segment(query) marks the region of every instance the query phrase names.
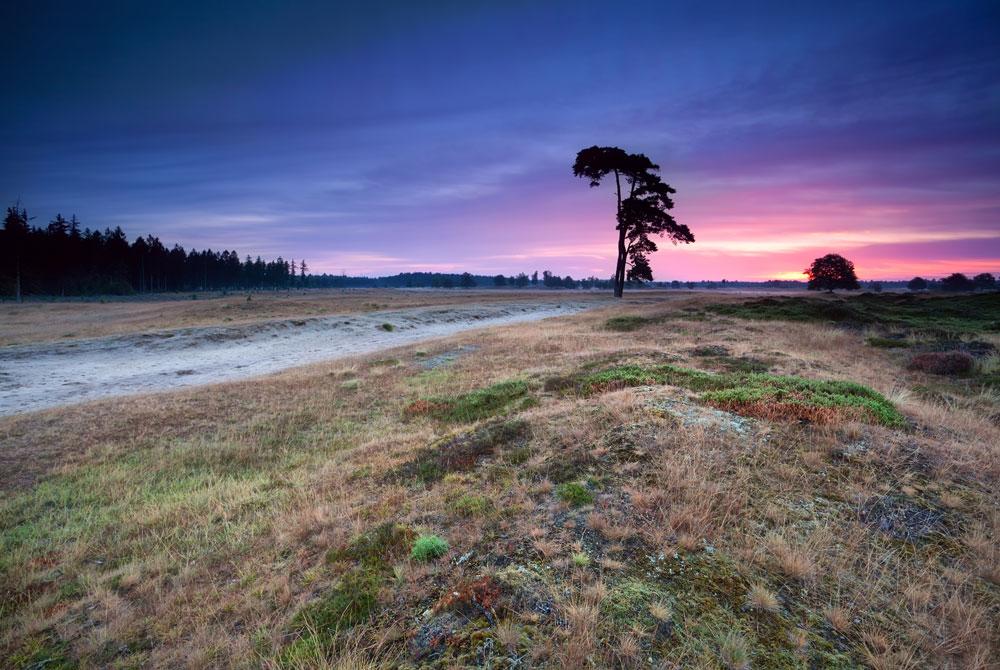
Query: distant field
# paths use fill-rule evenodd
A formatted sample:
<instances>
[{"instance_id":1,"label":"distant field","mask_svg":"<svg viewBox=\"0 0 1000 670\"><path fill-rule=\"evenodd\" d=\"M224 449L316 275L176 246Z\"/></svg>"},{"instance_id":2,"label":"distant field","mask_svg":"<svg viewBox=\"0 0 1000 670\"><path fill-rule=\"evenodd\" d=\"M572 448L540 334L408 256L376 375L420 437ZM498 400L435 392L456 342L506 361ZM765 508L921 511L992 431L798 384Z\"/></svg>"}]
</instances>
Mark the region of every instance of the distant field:
<instances>
[{"instance_id":1,"label":"distant field","mask_svg":"<svg viewBox=\"0 0 1000 670\"><path fill-rule=\"evenodd\" d=\"M1000 335L992 318L997 298L806 297L644 292L570 316L473 331L249 380L0 418L0 656L13 668L127 667L404 668L992 668L1000 654ZM243 312L239 296L211 301L95 305L103 320L74 305L26 305L32 316L12 327L3 319L4 342L129 332L240 319L273 319L467 301L525 299L525 293L368 292L258 298Z\"/></svg>"}]
</instances>

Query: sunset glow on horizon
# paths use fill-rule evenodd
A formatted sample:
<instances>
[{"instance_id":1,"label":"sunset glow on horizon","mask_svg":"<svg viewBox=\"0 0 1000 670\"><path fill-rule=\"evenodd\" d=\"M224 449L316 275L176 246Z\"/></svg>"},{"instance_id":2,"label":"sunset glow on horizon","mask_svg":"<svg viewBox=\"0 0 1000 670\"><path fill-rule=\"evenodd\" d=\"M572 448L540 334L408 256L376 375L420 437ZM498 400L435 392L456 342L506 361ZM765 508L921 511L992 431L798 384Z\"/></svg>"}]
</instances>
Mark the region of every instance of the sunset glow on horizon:
<instances>
[{"instance_id":1,"label":"sunset glow on horizon","mask_svg":"<svg viewBox=\"0 0 1000 670\"><path fill-rule=\"evenodd\" d=\"M597 143L648 154L677 192L674 216L692 230L697 242L675 247L665 240L651 260L656 280L804 279L802 271L814 258L833 252L853 260L861 279L902 279L1000 271L1000 9L988 2L849 4L844 6L642 3L627 15L597 3L386 3L367 9L328 3L253 3L242 8L190 4L191 22L175 3L152 2L126 10L112 3L98 9L28 3L0 10L12 42L2 68L8 90L22 92L0 110L4 155L0 160L0 195L7 205L19 200L41 226L59 212L93 228L121 226L130 237L154 233L166 243L307 261L313 273L378 275L422 271L517 274L548 269L561 275L608 277L614 265L614 200L610 186L590 189L569 170L577 150Z\"/></svg>"}]
</instances>

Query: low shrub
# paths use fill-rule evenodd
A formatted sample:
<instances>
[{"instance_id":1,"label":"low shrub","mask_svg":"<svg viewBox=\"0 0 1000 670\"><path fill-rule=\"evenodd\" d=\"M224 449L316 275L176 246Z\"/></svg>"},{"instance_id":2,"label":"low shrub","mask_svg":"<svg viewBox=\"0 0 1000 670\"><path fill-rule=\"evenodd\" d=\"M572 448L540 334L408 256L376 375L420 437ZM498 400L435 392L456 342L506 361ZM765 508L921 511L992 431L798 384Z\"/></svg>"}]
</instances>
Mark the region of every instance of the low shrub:
<instances>
[{"instance_id":1,"label":"low shrub","mask_svg":"<svg viewBox=\"0 0 1000 670\"><path fill-rule=\"evenodd\" d=\"M449 544L444 539L432 534L420 535L412 546L411 557L415 560L425 562L441 557L449 550Z\"/></svg>"},{"instance_id":2,"label":"low shrub","mask_svg":"<svg viewBox=\"0 0 1000 670\"><path fill-rule=\"evenodd\" d=\"M962 375L971 373L975 366L975 360L969 353L962 351L945 351L941 352L928 352L917 354L909 361L908 369L939 375Z\"/></svg>"},{"instance_id":3,"label":"low shrub","mask_svg":"<svg viewBox=\"0 0 1000 670\"><path fill-rule=\"evenodd\" d=\"M393 324L389 323L383 323L378 327L382 330L387 332L391 332L395 330L395 326Z\"/></svg>"}]
</instances>

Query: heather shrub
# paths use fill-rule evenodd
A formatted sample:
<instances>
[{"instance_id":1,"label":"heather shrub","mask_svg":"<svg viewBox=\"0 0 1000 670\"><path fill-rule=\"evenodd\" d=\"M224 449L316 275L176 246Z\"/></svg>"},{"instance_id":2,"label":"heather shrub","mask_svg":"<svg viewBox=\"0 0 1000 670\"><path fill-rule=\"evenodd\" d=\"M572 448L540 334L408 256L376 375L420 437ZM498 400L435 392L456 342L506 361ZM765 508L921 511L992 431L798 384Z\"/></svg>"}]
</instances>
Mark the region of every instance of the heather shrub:
<instances>
[{"instance_id":1,"label":"heather shrub","mask_svg":"<svg viewBox=\"0 0 1000 670\"><path fill-rule=\"evenodd\" d=\"M947 351L945 352L927 352L915 355L910 361L908 367L910 369L938 375L957 375L970 373L974 369L975 361L971 354L961 351Z\"/></svg>"}]
</instances>

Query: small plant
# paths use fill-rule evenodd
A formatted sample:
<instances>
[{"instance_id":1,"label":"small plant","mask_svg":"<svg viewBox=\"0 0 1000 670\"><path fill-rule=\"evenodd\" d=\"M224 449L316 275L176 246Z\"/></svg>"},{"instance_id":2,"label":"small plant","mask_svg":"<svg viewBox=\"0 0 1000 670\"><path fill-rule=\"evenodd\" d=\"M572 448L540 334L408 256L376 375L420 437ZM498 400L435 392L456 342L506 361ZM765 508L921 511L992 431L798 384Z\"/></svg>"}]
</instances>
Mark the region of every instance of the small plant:
<instances>
[{"instance_id":1,"label":"small plant","mask_svg":"<svg viewBox=\"0 0 1000 670\"><path fill-rule=\"evenodd\" d=\"M395 326L393 324L389 323L383 323L378 327L382 330L387 332L391 332L395 330Z\"/></svg>"},{"instance_id":2,"label":"small plant","mask_svg":"<svg viewBox=\"0 0 1000 670\"><path fill-rule=\"evenodd\" d=\"M577 567L587 567L590 563L590 557L584 552L577 552L572 554L571 558L573 563Z\"/></svg>"},{"instance_id":3,"label":"small plant","mask_svg":"<svg viewBox=\"0 0 1000 670\"><path fill-rule=\"evenodd\" d=\"M449 550L449 544L443 539L434 534L420 535L414 543L411 553L411 557L417 561L426 562L443 556Z\"/></svg>"},{"instance_id":4,"label":"small plant","mask_svg":"<svg viewBox=\"0 0 1000 670\"><path fill-rule=\"evenodd\" d=\"M558 498L574 507L578 507L592 503L594 499L593 494L582 484L578 482L567 482L557 486L556 493Z\"/></svg>"},{"instance_id":5,"label":"small plant","mask_svg":"<svg viewBox=\"0 0 1000 670\"><path fill-rule=\"evenodd\" d=\"M768 589L764 584L756 583L751 586L747 596L747 606L751 609L759 611L772 612L778 612L780 608L779 602L775 594Z\"/></svg>"},{"instance_id":6,"label":"small plant","mask_svg":"<svg viewBox=\"0 0 1000 670\"><path fill-rule=\"evenodd\" d=\"M731 630L724 633L718 634L717 643L719 647L719 657L724 667L730 670L746 670L750 668L750 655L747 642L743 636L735 630Z\"/></svg>"}]
</instances>

